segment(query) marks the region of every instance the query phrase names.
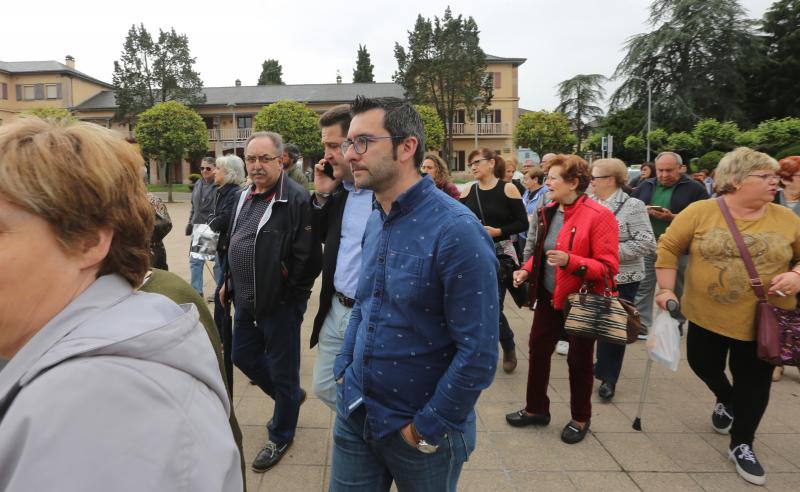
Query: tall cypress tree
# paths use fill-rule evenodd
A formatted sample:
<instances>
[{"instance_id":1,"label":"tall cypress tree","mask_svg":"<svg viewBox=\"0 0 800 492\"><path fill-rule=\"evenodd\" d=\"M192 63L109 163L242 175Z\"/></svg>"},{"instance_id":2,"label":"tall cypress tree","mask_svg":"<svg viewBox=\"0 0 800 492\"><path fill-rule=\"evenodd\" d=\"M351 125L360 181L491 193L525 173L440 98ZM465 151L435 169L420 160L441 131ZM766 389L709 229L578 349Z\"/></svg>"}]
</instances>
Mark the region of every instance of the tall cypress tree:
<instances>
[{"instance_id":1,"label":"tall cypress tree","mask_svg":"<svg viewBox=\"0 0 800 492\"><path fill-rule=\"evenodd\" d=\"M375 83L373 71L374 67L371 62L369 54L365 46L359 45L357 56L356 67L353 72L353 83Z\"/></svg>"},{"instance_id":2,"label":"tall cypress tree","mask_svg":"<svg viewBox=\"0 0 800 492\"><path fill-rule=\"evenodd\" d=\"M278 61L274 59L267 59L262 64L262 70L257 85L284 85L282 78L282 67Z\"/></svg>"}]
</instances>

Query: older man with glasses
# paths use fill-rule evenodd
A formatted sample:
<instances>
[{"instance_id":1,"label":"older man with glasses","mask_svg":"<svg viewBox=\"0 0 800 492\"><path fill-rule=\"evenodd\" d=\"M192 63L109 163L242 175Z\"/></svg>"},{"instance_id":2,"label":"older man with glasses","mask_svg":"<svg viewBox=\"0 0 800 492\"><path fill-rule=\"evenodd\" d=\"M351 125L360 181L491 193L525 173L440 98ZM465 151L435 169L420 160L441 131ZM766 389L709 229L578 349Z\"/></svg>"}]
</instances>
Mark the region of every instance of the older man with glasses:
<instances>
[{"instance_id":1,"label":"older man with glasses","mask_svg":"<svg viewBox=\"0 0 800 492\"><path fill-rule=\"evenodd\" d=\"M214 208L214 199L217 187L214 181L215 157L204 157L201 162L201 174L202 178L195 183L192 191L191 206L188 223L185 232L187 236L191 236L195 225L206 224ZM190 265L191 285L198 294L203 298L203 271L206 260L190 257ZM215 285L219 283L221 275L221 268L218 261L214 261L214 275ZM213 298L207 298L207 302L213 302Z\"/></svg>"},{"instance_id":2,"label":"older man with glasses","mask_svg":"<svg viewBox=\"0 0 800 492\"><path fill-rule=\"evenodd\" d=\"M265 472L279 462L293 442L300 406L307 396L299 381L300 355L300 328L314 281L321 268L321 248L314 236L309 195L306 189L287 177L282 168L283 143L280 135L272 132L256 132L246 142L245 161L252 184L240 193L232 226L228 254L230 280L220 292L221 302L230 295L235 305L235 327L233 335L232 361L240 370L275 401L272 419L267 423L268 441L252 462L254 472Z\"/></svg>"}]
</instances>

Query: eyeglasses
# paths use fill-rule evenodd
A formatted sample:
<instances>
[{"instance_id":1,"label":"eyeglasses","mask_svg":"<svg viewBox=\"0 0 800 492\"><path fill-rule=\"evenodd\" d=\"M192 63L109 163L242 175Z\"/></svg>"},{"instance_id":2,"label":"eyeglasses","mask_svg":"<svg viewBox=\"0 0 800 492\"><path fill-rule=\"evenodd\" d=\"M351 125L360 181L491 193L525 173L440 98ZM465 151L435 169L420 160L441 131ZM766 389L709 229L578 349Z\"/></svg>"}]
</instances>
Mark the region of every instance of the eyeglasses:
<instances>
[{"instance_id":1,"label":"eyeglasses","mask_svg":"<svg viewBox=\"0 0 800 492\"><path fill-rule=\"evenodd\" d=\"M773 174L748 174L747 176L757 177L763 180L764 181L779 181L780 179L779 175Z\"/></svg>"},{"instance_id":2,"label":"eyeglasses","mask_svg":"<svg viewBox=\"0 0 800 492\"><path fill-rule=\"evenodd\" d=\"M486 158L480 158L469 162L469 167L475 166L479 165L481 161L487 161L490 159Z\"/></svg>"},{"instance_id":3,"label":"eyeglasses","mask_svg":"<svg viewBox=\"0 0 800 492\"><path fill-rule=\"evenodd\" d=\"M386 139L402 139L407 137L395 136L374 137L365 135L361 135L353 139L346 139L340 146L343 154L347 153L347 152L352 145L356 154L361 155L367 152L369 142Z\"/></svg>"},{"instance_id":4,"label":"eyeglasses","mask_svg":"<svg viewBox=\"0 0 800 492\"><path fill-rule=\"evenodd\" d=\"M210 171L214 169L211 167L200 167L201 171Z\"/></svg>"},{"instance_id":5,"label":"eyeglasses","mask_svg":"<svg viewBox=\"0 0 800 492\"><path fill-rule=\"evenodd\" d=\"M280 156L271 156L267 154L264 154L256 156L254 155L249 155L245 156L245 162L252 164L257 161L260 163L265 164L276 159L280 158Z\"/></svg>"},{"instance_id":6,"label":"eyeglasses","mask_svg":"<svg viewBox=\"0 0 800 492\"><path fill-rule=\"evenodd\" d=\"M591 181L594 181L598 179L603 179L608 178L613 176L610 175L607 175L603 176L593 176L591 177Z\"/></svg>"}]
</instances>

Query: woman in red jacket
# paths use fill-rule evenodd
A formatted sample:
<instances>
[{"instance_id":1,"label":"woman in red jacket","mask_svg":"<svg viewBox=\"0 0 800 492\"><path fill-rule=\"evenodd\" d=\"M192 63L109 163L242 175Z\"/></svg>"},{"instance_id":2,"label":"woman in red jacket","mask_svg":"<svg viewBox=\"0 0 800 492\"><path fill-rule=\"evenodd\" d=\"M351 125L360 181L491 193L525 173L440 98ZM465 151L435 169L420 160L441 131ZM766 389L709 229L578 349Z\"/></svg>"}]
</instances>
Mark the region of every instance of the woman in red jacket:
<instances>
[{"instance_id":1,"label":"woman in red jacket","mask_svg":"<svg viewBox=\"0 0 800 492\"><path fill-rule=\"evenodd\" d=\"M514 283L518 285L529 280L532 294L536 299L534 320L529 341L530 356L526 403L525 408L505 416L511 426L546 425L550 422L548 387L552 352L564 329L564 305L568 295L579 290L584 282L588 282L591 290L602 294L605 286L604 279L614 277L618 271L618 226L613 214L609 209L589 199L584 193L591 180L591 172L587 162L575 155L558 155L550 161L545 183L548 188L546 197L554 202L539 211L538 218L539 224L535 250L523 267L514 274ZM590 428L594 339L569 335L570 348L567 360L569 368L571 420L562 431L561 440L569 444L581 442Z\"/></svg>"}]
</instances>

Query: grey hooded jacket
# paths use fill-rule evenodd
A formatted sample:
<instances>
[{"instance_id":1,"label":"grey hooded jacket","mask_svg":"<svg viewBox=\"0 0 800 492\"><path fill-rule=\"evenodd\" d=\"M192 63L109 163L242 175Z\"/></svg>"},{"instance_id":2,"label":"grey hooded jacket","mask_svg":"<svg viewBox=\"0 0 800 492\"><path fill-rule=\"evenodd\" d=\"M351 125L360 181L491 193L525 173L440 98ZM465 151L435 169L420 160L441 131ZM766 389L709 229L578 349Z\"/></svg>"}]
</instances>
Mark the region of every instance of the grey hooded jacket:
<instances>
[{"instance_id":1,"label":"grey hooded jacket","mask_svg":"<svg viewBox=\"0 0 800 492\"><path fill-rule=\"evenodd\" d=\"M228 423L229 402L212 347L199 322L196 308L192 305L179 306L161 295L134 292L129 283L116 274L101 277L40 330L0 371L0 491L239 491L243 488L239 454Z\"/></svg>"}]
</instances>

